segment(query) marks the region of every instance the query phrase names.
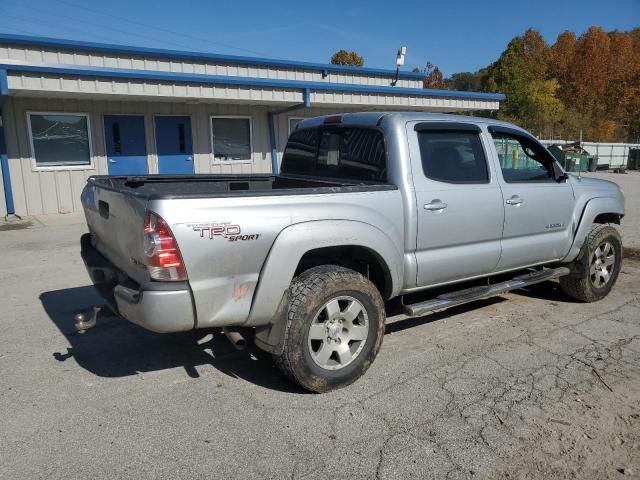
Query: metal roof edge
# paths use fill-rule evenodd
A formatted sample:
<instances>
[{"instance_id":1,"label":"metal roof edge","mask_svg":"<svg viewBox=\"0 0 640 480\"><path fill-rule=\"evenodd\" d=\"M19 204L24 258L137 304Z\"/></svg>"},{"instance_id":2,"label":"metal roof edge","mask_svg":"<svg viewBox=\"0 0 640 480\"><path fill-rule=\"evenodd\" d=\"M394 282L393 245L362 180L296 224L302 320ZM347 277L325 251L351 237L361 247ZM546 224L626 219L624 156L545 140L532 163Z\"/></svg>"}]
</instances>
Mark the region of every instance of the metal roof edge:
<instances>
[{"instance_id":1,"label":"metal roof edge","mask_svg":"<svg viewBox=\"0 0 640 480\"><path fill-rule=\"evenodd\" d=\"M45 37L0 33L0 41L21 45L28 45L50 47L58 47L107 53L121 53L135 55L145 55L177 59L185 59L203 61L216 61L228 63L236 63L252 65L305 69L342 73L376 76L381 76L395 78L396 72L394 70L346 66L299 61L291 61L279 59L220 54L203 52L187 51L102 43ZM399 78L417 80L424 79L425 75L421 73L399 71Z\"/></svg>"},{"instance_id":2,"label":"metal roof edge","mask_svg":"<svg viewBox=\"0 0 640 480\"><path fill-rule=\"evenodd\" d=\"M241 85L272 88L308 89L316 91L340 91L397 95L409 95L471 100L500 101L505 99L504 94L496 93L474 92L381 86L310 81L298 81L275 79L197 74L186 73L127 69L114 69L103 67L59 66L24 64L0 64L0 69L4 69L10 72L30 72L112 78L118 78L210 84Z\"/></svg>"}]
</instances>

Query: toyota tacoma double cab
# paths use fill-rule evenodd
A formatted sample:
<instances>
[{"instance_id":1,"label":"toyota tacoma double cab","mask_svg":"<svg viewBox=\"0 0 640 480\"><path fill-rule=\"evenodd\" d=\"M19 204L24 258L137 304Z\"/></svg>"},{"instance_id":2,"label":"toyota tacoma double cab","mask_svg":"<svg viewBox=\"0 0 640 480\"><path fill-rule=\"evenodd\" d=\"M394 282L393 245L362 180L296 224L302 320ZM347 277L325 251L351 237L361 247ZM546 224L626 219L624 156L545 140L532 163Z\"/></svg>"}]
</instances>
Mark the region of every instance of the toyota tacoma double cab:
<instances>
[{"instance_id":1,"label":"toyota tacoma double cab","mask_svg":"<svg viewBox=\"0 0 640 480\"><path fill-rule=\"evenodd\" d=\"M365 372L378 354L385 331L385 306L401 307L407 316L417 316L557 278L564 293L582 302L594 302L606 296L615 284L622 262L622 242L616 227L624 215L624 198L618 186L612 182L566 174L549 152L530 133L514 125L490 119L428 113L366 112L318 117L300 122L289 138L278 175L222 176L96 176L89 178L81 196L89 231L81 240L82 255L94 285L117 315L155 332L175 332L195 329L253 327L256 346L272 354L283 372L304 388L318 393L351 384Z\"/></svg>"}]
</instances>

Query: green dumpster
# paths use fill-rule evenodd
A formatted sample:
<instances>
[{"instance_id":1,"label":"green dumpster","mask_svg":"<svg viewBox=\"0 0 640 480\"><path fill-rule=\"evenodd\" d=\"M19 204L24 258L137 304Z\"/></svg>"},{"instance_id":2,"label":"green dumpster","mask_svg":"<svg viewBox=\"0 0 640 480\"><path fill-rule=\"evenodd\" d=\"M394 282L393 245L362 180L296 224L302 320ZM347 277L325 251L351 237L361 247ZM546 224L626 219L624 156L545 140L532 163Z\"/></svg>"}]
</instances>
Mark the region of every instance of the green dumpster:
<instances>
[{"instance_id":1,"label":"green dumpster","mask_svg":"<svg viewBox=\"0 0 640 480\"><path fill-rule=\"evenodd\" d=\"M640 168L640 149L636 148L633 148L629 150L629 154L627 162L627 169L634 170L639 170Z\"/></svg>"}]
</instances>

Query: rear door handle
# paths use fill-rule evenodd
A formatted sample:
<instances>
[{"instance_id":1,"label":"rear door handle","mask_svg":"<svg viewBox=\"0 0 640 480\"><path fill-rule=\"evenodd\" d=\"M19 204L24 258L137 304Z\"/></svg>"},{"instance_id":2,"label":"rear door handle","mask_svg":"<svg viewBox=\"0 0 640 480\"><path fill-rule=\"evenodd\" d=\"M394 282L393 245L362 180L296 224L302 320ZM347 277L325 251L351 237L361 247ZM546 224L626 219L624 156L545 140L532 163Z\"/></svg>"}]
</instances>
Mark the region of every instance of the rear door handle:
<instances>
[{"instance_id":1,"label":"rear door handle","mask_svg":"<svg viewBox=\"0 0 640 480\"><path fill-rule=\"evenodd\" d=\"M109 163L116 163L118 162L110 158L108 160Z\"/></svg>"},{"instance_id":2,"label":"rear door handle","mask_svg":"<svg viewBox=\"0 0 640 480\"><path fill-rule=\"evenodd\" d=\"M506 204L514 206L518 206L523 203L523 199L517 195L513 195L512 197L506 200Z\"/></svg>"},{"instance_id":3,"label":"rear door handle","mask_svg":"<svg viewBox=\"0 0 640 480\"><path fill-rule=\"evenodd\" d=\"M424 205L424 209L431 211L438 212L443 210L448 207L447 203L442 202L440 199L434 199L429 203Z\"/></svg>"}]
</instances>

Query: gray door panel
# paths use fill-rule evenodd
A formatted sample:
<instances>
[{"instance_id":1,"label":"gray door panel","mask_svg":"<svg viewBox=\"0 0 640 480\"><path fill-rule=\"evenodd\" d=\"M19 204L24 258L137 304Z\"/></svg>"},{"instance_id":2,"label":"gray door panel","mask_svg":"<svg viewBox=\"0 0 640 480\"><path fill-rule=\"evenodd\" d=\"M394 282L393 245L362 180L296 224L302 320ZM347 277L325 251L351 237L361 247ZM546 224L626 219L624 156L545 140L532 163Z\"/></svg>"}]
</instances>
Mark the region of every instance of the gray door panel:
<instances>
[{"instance_id":1,"label":"gray door panel","mask_svg":"<svg viewBox=\"0 0 640 480\"><path fill-rule=\"evenodd\" d=\"M504 212L502 195L494 173L490 171L490 182L477 184L463 183L458 184L436 181L426 177L422 165L420 148L417 134L413 129L414 125L410 122L407 126L417 210L417 238L416 247L417 273L417 286L433 285L459 280L492 272L498 264L501 250L500 246L504 219ZM486 145L483 141L483 147L486 152Z\"/></svg>"},{"instance_id":2,"label":"gray door panel","mask_svg":"<svg viewBox=\"0 0 640 480\"><path fill-rule=\"evenodd\" d=\"M502 196L497 186L474 188L458 185L452 187L431 185L425 189L415 190L418 204L418 235L417 242L418 286L442 283L488 273L494 271L500 256L500 240L503 222ZM448 205L441 211L431 211L424 209L423 205L429 203L434 199L440 199Z\"/></svg>"},{"instance_id":3,"label":"gray door panel","mask_svg":"<svg viewBox=\"0 0 640 480\"><path fill-rule=\"evenodd\" d=\"M562 258L567 252L571 242L573 232L572 225L572 218L574 201L572 189L568 183L528 184L511 184L504 182L502 186L505 202L505 221L502 245L502 255L498 268L500 270ZM506 202L514 196L520 197L522 204L512 204Z\"/></svg>"},{"instance_id":4,"label":"gray door panel","mask_svg":"<svg viewBox=\"0 0 640 480\"><path fill-rule=\"evenodd\" d=\"M570 246L574 229L572 220L574 201L573 190L568 182L559 183L552 179L548 180L524 181L524 177L536 175L537 163L529 158L517 144L503 138L491 142L493 160L503 194L505 213L504 231L502 242L502 254L497 270L505 270L560 259L566 254Z\"/></svg>"}]
</instances>

